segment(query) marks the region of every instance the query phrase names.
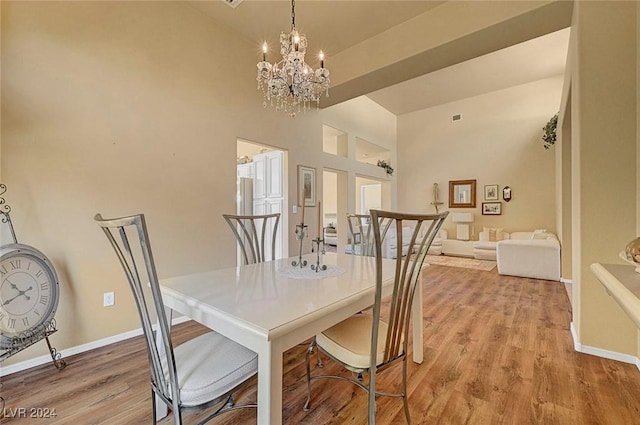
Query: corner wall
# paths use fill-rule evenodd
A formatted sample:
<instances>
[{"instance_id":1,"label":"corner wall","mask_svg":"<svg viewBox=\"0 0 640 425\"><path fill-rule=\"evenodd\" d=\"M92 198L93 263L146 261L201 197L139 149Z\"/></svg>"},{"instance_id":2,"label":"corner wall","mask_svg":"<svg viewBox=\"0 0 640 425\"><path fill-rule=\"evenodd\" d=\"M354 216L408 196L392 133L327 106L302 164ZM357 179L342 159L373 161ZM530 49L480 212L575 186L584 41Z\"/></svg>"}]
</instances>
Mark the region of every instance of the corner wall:
<instances>
[{"instance_id":1,"label":"corner wall","mask_svg":"<svg viewBox=\"0 0 640 425\"><path fill-rule=\"evenodd\" d=\"M570 112L571 133L572 261L572 278L574 287L573 323L577 347L587 351L638 356L637 329L591 272L589 267L593 263L621 263L618 254L637 233L638 225L638 128L637 31L637 2L592 1L575 3L572 30L575 34L575 44L570 45L572 61Z\"/></svg>"}]
</instances>

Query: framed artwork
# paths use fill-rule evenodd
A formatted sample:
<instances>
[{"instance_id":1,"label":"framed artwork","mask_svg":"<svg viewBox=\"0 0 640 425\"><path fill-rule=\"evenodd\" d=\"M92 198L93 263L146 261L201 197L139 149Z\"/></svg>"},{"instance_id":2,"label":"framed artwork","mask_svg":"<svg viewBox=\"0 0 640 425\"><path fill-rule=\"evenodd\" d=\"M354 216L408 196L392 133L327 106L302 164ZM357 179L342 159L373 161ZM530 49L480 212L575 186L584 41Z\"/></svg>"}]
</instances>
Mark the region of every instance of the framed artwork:
<instances>
[{"instance_id":1,"label":"framed artwork","mask_svg":"<svg viewBox=\"0 0 640 425\"><path fill-rule=\"evenodd\" d=\"M501 207L502 203L500 202L483 202L482 205L482 214L485 215L501 215Z\"/></svg>"},{"instance_id":2,"label":"framed artwork","mask_svg":"<svg viewBox=\"0 0 640 425\"><path fill-rule=\"evenodd\" d=\"M498 185L485 185L484 188L484 198L486 201L493 200L497 200L499 199L498 190Z\"/></svg>"},{"instance_id":3,"label":"framed artwork","mask_svg":"<svg viewBox=\"0 0 640 425\"><path fill-rule=\"evenodd\" d=\"M316 169L314 168L298 165L298 198L303 205L307 207L311 207L316 206Z\"/></svg>"}]
</instances>

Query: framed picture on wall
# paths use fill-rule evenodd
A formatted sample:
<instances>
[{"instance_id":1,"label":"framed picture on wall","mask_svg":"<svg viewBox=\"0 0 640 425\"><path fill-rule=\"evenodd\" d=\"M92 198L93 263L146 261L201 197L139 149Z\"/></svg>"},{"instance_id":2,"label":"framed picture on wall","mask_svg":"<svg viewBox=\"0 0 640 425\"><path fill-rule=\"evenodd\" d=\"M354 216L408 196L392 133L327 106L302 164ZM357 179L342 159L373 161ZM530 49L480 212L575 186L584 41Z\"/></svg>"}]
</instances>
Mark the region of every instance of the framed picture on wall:
<instances>
[{"instance_id":1,"label":"framed picture on wall","mask_svg":"<svg viewBox=\"0 0 640 425\"><path fill-rule=\"evenodd\" d=\"M311 207L316 206L316 170L315 168L298 165L298 197L300 204L306 207Z\"/></svg>"},{"instance_id":2,"label":"framed picture on wall","mask_svg":"<svg viewBox=\"0 0 640 425\"><path fill-rule=\"evenodd\" d=\"M486 201L493 200L497 200L499 199L498 190L498 185L485 185L484 188L484 198Z\"/></svg>"},{"instance_id":3,"label":"framed picture on wall","mask_svg":"<svg viewBox=\"0 0 640 425\"><path fill-rule=\"evenodd\" d=\"M482 214L485 215L501 215L501 202L483 202L482 205Z\"/></svg>"}]
</instances>

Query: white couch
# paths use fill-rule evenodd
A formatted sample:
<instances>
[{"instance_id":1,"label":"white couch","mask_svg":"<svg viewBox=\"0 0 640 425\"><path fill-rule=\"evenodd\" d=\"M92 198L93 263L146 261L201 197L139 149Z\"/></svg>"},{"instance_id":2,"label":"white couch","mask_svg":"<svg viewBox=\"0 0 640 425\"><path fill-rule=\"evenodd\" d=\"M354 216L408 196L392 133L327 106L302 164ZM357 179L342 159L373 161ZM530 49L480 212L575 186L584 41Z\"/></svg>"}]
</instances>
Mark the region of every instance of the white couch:
<instances>
[{"instance_id":1,"label":"white couch","mask_svg":"<svg viewBox=\"0 0 640 425\"><path fill-rule=\"evenodd\" d=\"M391 227L388 230L383 241L382 250L382 256L385 258L396 258L397 252L397 234L395 228ZM412 235L412 228L408 227L403 227L403 233L402 237L403 241L402 254L403 256L407 254Z\"/></svg>"},{"instance_id":2,"label":"white couch","mask_svg":"<svg viewBox=\"0 0 640 425\"><path fill-rule=\"evenodd\" d=\"M496 253L497 243L502 240L510 239L510 234L499 229L484 228L484 230L479 233L479 240L474 245L473 253L475 259L488 260L496 261Z\"/></svg>"},{"instance_id":3,"label":"white couch","mask_svg":"<svg viewBox=\"0 0 640 425\"><path fill-rule=\"evenodd\" d=\"M345 247L345 253L360 255L368 255L373 256L375 251L373 238L373 234L369 233L368 225L364 225L362 228L363 235L357 235L355 245L348 244ZM382 256L385 258L396 258L397 252L397 235L394 227L388 229L387 233L384 238L382 246ZM406 256L412 235L412 229L409 227L403 227L403 243L402 254Z\"/></svg>"},{"instance_id":4,"label":"white couch","mask_svg":"<svg viewBox=\"0 0 640 425\"><path fill-rule=\"evenodd\" d=\"M428 255L441 255L443 251L443 240L446 240L448 237L448 233L445 229L440 229L438 233L432 242L432 243L428 250Z\"/></svg>"},{"instance_id":5,"label":"white couch","mask_svg":"<svg viewBox=\"0 0 640 425\"><path fill-rule=\"evenodd\" d=\"M496 261L496 248L499 241L495 240L489 240L489 235L487 231L483 231L478 234L478 241L473 246L473 255L476 260L489 260ZM503 231L502 236L505 239L509 239L509 234Z\"/></svg>"},{"instance_id":6,"label":"white couch","mask_svg":"<svg viewBox=\"0 0 640 425\"><path fill-rule=\"evenodd\" d=\"M560 277L560 244L555 235L542 230L537 230L533 232L511 232L509 239L498 241L496 245L496 255L499 274L559 281Z\"/></svg>"},{"instance_id":7,"label":"white couch","mask_svg":"<svg viewBox=\"0 0 640 425\"><path fill-rule=\"evenodd\" d=\"M397 254L397 238L396 229L392 227L388 229L383 241L382 250L382 256L385 258L396 258ZM367 230L367 226L363 226L363 231L365 234L363 244L357 244L353 247L349 246L344 248L346 253L353 253L360 255L363 248L372 255L373 253L373 242L372 240L367 243L367 234L370 240L374 235L368 235ZM442 244L443 240L447 239L448 234L446 230L441 229L434 239L428 251L429 255L440 255L442 252ZM413 231L412 227L403 227L403 243L402 254L403 256L407 254Z\"/></svg>"}]
</instances>

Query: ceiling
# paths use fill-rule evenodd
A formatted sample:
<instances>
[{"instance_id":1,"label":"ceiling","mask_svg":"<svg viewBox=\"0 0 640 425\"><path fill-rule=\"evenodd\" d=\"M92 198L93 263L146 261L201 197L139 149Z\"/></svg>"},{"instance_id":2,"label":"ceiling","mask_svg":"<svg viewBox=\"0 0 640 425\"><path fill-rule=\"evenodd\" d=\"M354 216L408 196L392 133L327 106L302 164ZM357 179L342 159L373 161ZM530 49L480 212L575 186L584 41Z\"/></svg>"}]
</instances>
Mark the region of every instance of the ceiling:
<instances>
[{"instance_id":1,"label":"ceiling","mask_svg":"<svg viewBox=\"0 0 640 425\"><path fill-rule=\"evenodd\" d=\"M491 53L444 68L423 75L367 94L373 100L396 115L400 115L461 99L557 75L564 73L569 35L569 29L564 29ZM440 5L443 1L420 0L406 1L394 0L384 1L380 0L366 1L297 0L295 10L296 28L307 37L309 44L307 57L322 49L326 55L327 68L331 71L331 57L366 40L403 23ZM226 5L224 0L188 1L192 7L206 14L219 25L225 27L248 42L256 45L256 58L259 58L260 46L266 40L272 51L277 51L280 32L289 32L291 24L291 3L287 0L245 0L235 8Z\"/></svg>"},{"instance_id":2,"label":"ceiling","mask_svg":"<svg viewBox=\"0 0 640 425\"><path fill-rule=\"evenodd\" d=\"M563 74L567 55L570 29L568 28L543 36L470 60L370 93L368 97L396 115L401 115L434 106L538 80Z\"/></svg>"},{"instance_id":3,"label":"ceiling","mask_svg":"<svg viewBox=\"0 0 640 425\"><path fill-rule=\"evenodd\" d=\"M295 23L299 32L307 36L308 44L307 52L314 55L321 50L326 54L328 65L332 56L371 37L427 11L445 2L441 1L361 0L354 1L316 0L296 0L295 5ZM206 0L202 1L188 1L190 5L211 17L218 24L234 32L256 46L256 58L259 59L259 53L263 42L267 41L273 52L279 51L279 36L281 32L289 32L291 28L291 2L287 0L245 0L235 8L226 5L224 0Z\"/></svg>"}]
</instances>

